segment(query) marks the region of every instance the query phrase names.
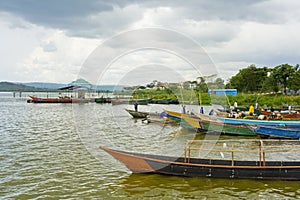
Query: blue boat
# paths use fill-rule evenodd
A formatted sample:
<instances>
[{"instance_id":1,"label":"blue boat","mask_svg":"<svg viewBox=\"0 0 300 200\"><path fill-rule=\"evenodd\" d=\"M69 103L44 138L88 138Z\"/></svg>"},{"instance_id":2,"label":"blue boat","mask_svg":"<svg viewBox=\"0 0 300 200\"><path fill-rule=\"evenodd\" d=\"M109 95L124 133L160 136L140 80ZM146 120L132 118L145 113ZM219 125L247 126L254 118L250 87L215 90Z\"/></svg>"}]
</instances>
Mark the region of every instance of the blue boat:
<instances>
[{"instance_id":1,"label":"blue boat","mask_svg":"<svg viewBox=\"0 0 300 200\"><path fill-rule=\"evenodd\" d=\"M259 126L255 127L253 126L249 126L250 129L254 132L261 135L272 137L286 138L293 139L299 139L300 137L300 128L290 128L282 127L264 126Z\"/></svg>"},{"instance_id":2,"label":"blue boat","mask_svg":"<svg viewBox=\"0 0 300 200\"><path fill-rule=\"evenodd\" d=\"M300 128L300 120L262 120L244 119L226 118L222 117L218 117L216 118L226 124L246 125L252 125L271 126L280 126L288 128L288 127L295 128Z\"/></svg>"}]
</instances>

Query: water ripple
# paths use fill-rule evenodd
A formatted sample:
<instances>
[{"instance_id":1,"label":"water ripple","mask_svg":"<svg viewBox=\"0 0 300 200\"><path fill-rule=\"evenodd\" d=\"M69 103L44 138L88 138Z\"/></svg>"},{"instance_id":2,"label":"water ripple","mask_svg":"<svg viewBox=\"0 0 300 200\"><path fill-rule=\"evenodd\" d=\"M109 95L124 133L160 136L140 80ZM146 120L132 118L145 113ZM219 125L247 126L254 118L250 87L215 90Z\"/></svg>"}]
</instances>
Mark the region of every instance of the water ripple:
<instances>
[{"instance_id":1,"label":"water ripple","mask_svg":"<svg viewBox=\"0 0 300 200\"><path fill-rule=\"evenodd\" d=\"M221 197L225 199L291 199L300 198L299 182L271 181L237 180L178 177L155 175L131 174L123 165L104 152L98 149L99 145L114 146L125 150L164 154L171 153L177 155L182 153L182 145L186 139L195 136L181 131L177 126L163 126L156 124L143 124L140 120L136 121L131 119L122 106L113 107L109 105L90 104L76 105L52 104L28 104L24 101L18 101L8 97L2 98L0 93L0 132L1 136L0 145L0 198L7 199L46 199L50 198L59 199L112 199L116 198L131 199L216 199ZM149 106L144 109L151 109Z\"/></svg>"}]
</instances>

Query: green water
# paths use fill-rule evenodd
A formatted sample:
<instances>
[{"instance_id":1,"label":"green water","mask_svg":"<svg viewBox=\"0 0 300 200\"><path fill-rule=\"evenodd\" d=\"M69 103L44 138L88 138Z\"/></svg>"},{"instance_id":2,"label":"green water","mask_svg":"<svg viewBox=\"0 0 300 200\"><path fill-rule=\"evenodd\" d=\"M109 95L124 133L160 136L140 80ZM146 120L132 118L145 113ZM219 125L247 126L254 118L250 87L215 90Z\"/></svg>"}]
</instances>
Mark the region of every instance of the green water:
<instances>
[{"instance_id":1,"label":"green water","mask_svg":"<svg viewBox=\"0 0 300 200\"><path fill-rule=\"evenodd\" d=\"M124 109L127 105L114 106L91 103L87 104L28 104L25 99L13 98L11 93L0 93L0 191L0 199L221 199L300 199L300 182L294 181L234 180L230 179L202 178L194 178L139 174L132 174L120 163L104 152L97 148L101 145L130 151L170 155L182 155L182 150L187 139L193 139L196 134L185 131L176 126L157 124L145 124L140 121L133 120ZM158 111L168 106L151 105L139 108L146 110ZM176 110L177 106L171 106L170 109Z\"/></svg>"}]
</instances>

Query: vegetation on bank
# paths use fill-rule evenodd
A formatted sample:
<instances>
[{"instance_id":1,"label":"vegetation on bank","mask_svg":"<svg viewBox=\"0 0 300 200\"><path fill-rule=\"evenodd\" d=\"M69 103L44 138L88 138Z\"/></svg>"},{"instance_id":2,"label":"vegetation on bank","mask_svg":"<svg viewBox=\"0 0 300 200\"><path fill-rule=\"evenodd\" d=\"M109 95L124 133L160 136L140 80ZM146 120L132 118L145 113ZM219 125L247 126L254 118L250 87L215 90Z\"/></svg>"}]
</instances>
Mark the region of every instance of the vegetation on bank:
<instances>
[{"instance_id":1,"label":"vegetation on bank","mask_svg":"<svg viewBox=\"0 0 300 200\"><path fill-rule=\"evenodd\" d=\"M232 105L237 100L238 105L247 107L258 102L260 106L277 107L281 107L286 104L291 105L300 105L300 68L298 64L294 66L287 64L282 64L273 68L263 67L264 68L259 68L254 65L252 65L240 70L236 75L231 77L227 84L220 78L215 77L214 75L207 77L199 77L195 80L188 81L181 83L166 83L162 89L156 86L164 84L155 80L145 86L136 86L127 92L131 93L132 97L138 99L148 98L157 99L177 99L181 102L186 103L205 105L217 104L226 105ZM208 89L225 89L237 89L239 95L235 96L208 96Z\"/></svg>"},{"instance_id":2,"label":"vegetation on bank","mask_svg":"<svg viewBox=\"0 0 300 200\"><path fill-rule=\"evenodd\" d=\"M180 103L204 105L219 104L224 106L228 106L233 105L236 100L238 104L240 106L248 107L252 104L253 106L257 101L260 107L269 107L280 108L284 105L300 105L300 95L285 95L281 93L267 94L247 94L243 93L236 96L229 95L225 96L208 95L208 93L199 92L195 89L177 89L179 88L173 90L169 89L160 90L154 89L134 90L136 91L130 92L128 91L122 94L130 95L134 99L145 99L149 98L156 99L178 99Z\"/></svg>"}]
</instances>

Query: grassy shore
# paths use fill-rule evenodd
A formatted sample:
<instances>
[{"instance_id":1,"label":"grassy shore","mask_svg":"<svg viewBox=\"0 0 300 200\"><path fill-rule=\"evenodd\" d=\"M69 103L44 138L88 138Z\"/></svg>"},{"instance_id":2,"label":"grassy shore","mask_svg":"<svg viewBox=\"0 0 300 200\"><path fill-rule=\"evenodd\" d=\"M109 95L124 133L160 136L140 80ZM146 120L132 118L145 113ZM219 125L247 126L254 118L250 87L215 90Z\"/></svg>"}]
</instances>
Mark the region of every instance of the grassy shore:
<instances>
[{"instance_id":1,"label":"grassy shore","mask_svg":"<svg viewBox=\"0 0 300 200\"><path fill-rule=\"evenodd\" d=\"M226 95L228 96L209 96L208 93L199 93L195 90L171 90L173 91L167 90L168 91L160 90L140 90L129 93L134 97L132 98L141 99L149 98L156 99L175 99L177 98L180 102L188 104L198 104L205 105L218 104L226 106L233 105L236 100L238 105L248 107L252 104L253 106L257 102L261 107L265 106L269 107L280 108L284 105L300 105L300 95L294 95L272 94L239 94L236 96Z\"/></svg>"}]
</instances>

